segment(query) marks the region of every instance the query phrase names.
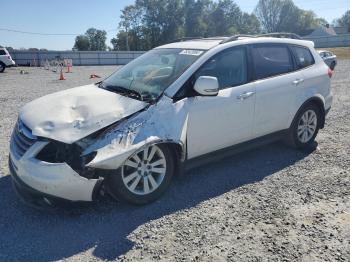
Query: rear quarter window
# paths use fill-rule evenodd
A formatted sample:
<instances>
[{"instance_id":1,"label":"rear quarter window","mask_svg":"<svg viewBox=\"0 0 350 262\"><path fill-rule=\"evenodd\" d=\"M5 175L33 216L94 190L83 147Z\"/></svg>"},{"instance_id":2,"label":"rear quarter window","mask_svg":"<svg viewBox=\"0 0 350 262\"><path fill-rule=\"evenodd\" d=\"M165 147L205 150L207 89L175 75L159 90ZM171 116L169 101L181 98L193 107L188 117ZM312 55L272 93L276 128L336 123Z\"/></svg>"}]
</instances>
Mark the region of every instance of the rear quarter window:
<instances>
[{"instance_id":1,"label":"rear quarter window","mask_svg":"<svg viewBox=\"0 0 350 262\"><path fill-rule=\"evenodd\" d=\"M287 46L281 45L258 45L252 47L252 53L254 64L255 79L261 79L283 74L293 71L293 64L291 56Z\"/></svg>"},{"instance_id":2,"label":"rear quarter window","mask_svg":"<svg viewBox=\"0 0 350 262\"><path fill-rule=\"evenodd\" d=\"M6 50L0 50L0 55L6 55L8 54L4 51Z\"/></svg>"},{"instance_id":3,"label":"rear quarter window","mask_svg":"<svg viewBox=\"0 0 350 262\"><path fill-rule=\"evenodd\" d=\"M296 60L296 65L298 69L301 69L312 65L315 63L314 58L311 53L309 49L305 47L297 46L292 46L293 52L295 56Z\"/></svg>"}]
</instances>

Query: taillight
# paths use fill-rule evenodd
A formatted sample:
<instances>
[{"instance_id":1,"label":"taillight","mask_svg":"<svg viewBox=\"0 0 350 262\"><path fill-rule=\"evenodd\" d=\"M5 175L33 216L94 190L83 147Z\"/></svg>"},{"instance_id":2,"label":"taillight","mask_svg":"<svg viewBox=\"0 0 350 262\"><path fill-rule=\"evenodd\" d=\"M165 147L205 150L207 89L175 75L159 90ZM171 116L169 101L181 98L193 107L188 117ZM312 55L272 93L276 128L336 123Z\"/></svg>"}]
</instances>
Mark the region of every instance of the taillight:
<instances>
[{"instance_id":1,"label":"taillight","mask_svg":"<svg viewBox=\"0 0 350 262\"><path fill-rule=\"evenodd\" d=\"M328 69L328 74L329 78L331 78L333 74L333 69L332 71L329 67Z\"/></svg>"},{"instance_id":2,"label":"taillight","mask_svg":"<svg viewBox=\"0 0 350 262\"><path fill-rule=\"evenodd\" d=\"M9 55L6 57L10 60L11 60L11 56Z\"/></svg>"}]
</instances>

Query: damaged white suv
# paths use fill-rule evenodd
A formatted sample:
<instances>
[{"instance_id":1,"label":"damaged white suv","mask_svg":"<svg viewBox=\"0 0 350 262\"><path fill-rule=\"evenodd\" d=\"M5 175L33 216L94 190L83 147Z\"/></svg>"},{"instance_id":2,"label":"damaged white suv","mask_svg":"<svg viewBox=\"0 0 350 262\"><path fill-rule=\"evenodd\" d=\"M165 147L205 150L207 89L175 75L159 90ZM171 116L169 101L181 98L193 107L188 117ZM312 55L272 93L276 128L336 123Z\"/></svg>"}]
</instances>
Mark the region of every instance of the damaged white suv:
<instances>
[{"instance_id":1,"label":"damaged white suv","mask_svg":"<svg viewBox=\"0 0 350 262\"><path fill-rule=\"evenodd\" d=\"M155 200L166 190L175 174L206 159L233 151L239 146L244 146L258 141L284 138L297 148L305 148L312 144L320 128L324 127L325 117L331 106L332 98L330 83L331 71L314 49L312 42L285 38L236 36L229 38L214 38L183 41L157 47L131 62L100 83L70 89L45 96L27 104L21 110L11 139L9 165L15 187L22 197L38 204L53 204L62 199L72 201L91 201L96 198L101 190L109 192L113 197L136 204L144 204Z\"/></svg>"}]
</instances>

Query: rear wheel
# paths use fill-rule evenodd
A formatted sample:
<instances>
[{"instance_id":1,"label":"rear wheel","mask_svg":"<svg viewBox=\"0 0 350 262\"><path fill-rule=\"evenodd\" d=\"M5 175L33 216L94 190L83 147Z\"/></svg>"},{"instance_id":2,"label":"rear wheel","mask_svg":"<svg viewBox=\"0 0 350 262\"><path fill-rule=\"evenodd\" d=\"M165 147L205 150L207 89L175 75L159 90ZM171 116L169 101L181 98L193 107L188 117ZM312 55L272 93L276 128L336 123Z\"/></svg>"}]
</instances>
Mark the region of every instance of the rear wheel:
<instances>
[{"instance_id":1,"label":"rear wheel","mask_svg":"<svg viewBox=\"0 0 350 262\"><path fill-rule=\"evenodd\" d=\"M299 112L295 118L291 127L290 128L288 136L288 143L292 146L296 148L302 149L306 149L311 148L318 133L320 127L321 119L321 112L318 106L310 103L304 107Z\"/></svg>"},{"instance_id":2,"label":"rear wheel","mask_svg":"<svg viewBox=\"0 0 350 262\"><path fill-rule=\"evenodd\" d=\"M115 198L135 204L146 204L156 200L161 196L170 184L174 171L174 162L172 153L166 145L159 144L157 145L151 145L137 152L128 159L121 168L118 169L115 173L110 175L106 180L106 185L110 194Z\"/></svg>"},{"instance_id":3,"label":"rear wheel","mask_svg":"<svg viewBox=\"0 0 350 262\"><path fill-rule=\"evenodd\" d=\"M4 72L4 71L6 67L6 65L4 63L0 62L0 73Z\"/></svg>"}]
</instances>

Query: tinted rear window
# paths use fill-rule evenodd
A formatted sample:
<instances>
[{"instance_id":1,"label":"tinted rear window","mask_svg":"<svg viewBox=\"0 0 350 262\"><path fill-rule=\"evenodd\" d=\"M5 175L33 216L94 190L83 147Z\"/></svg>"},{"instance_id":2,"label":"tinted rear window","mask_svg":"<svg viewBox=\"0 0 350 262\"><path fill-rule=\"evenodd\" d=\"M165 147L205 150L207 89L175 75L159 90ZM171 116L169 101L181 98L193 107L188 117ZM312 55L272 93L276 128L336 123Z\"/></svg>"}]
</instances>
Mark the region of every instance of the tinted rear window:
<instances>
[{"instance_id":1,"label":"tinted rear window","mask_svg":"<svg viewBox=\"0 0 350 262\"><path fill-rule=\"evenodd\" d=\"M0 55L6 55L6 52L4 50L0 50Z\"/></svg>"},{"instance_id":2,"label":"tinted rear window","mask_svg":"<svg viewBox=\"0 0 350 262\"><path fill-rule=\"evenodd\" d=\"M294 52L298 69L304 68L309 66L315 63L314 59L309 49L304 47L293 46L292 48Z\"/></svg>"},{"instance_id":3,"label":"tinted rear window","mask_svg":"<svg viewBox=\"0 0 350 262\"><path fill-rule=\"evenodd\" d=\"M293 70L293 65L291 57L287 46L279 46L275 45L267 46L254 46L252 51L254 63L255 75L255 79L261 79L277 75L283 74L289 72Z\"/></svg>"}]
</instances>

